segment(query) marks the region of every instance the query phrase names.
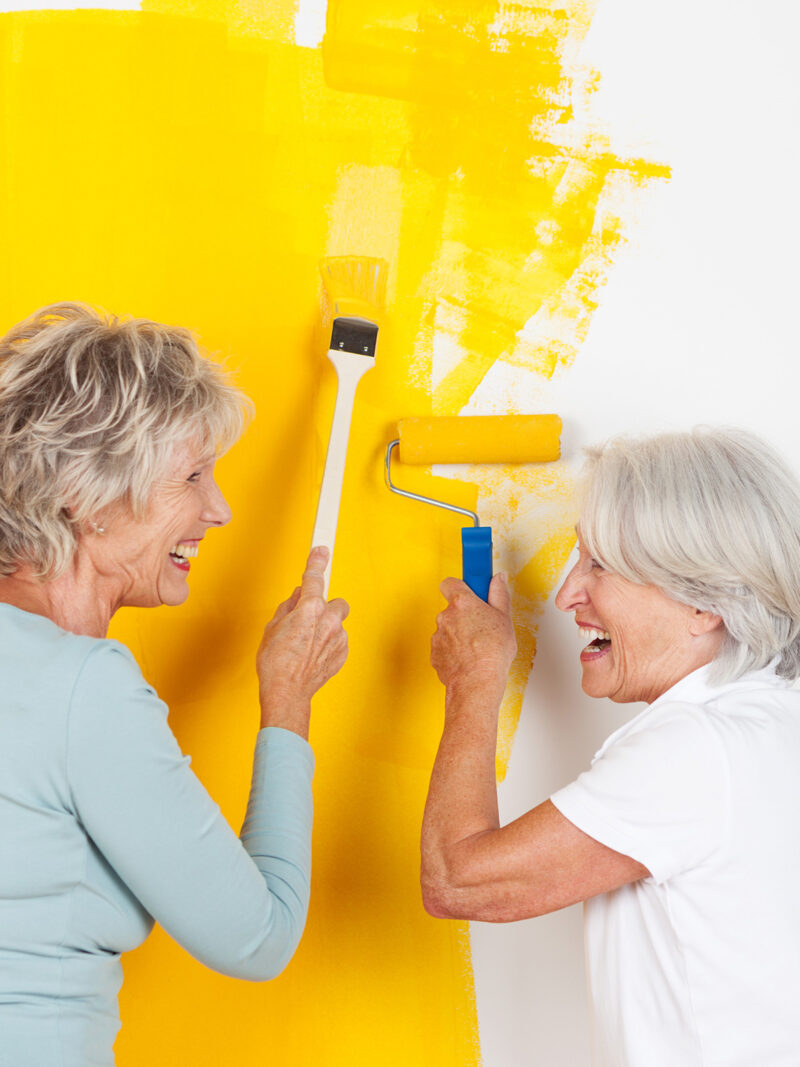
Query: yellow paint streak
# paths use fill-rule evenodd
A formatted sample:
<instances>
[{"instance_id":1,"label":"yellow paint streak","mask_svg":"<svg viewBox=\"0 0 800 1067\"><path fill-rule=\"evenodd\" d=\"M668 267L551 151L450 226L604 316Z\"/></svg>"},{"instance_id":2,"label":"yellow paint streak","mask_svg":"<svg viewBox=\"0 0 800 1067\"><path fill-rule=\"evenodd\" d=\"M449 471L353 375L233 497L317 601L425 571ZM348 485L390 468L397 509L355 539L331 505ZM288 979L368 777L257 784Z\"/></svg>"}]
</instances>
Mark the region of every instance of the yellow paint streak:
<instances>
[{"instance_id":1,"label":"yellow paint streak","mask_svg":"<svg viewBox=\"0 0 800 1067\"><path fill-rule=\"evenodd\" d=\"M236 0L235 4L226 0L141 0L141 11L159 14L170 14L183 18L218 23L230 31L235 32L243 43L249 38L256 47L266 40L290 45L294 37L294 23L298 0L269 0L268 5L261 0Z\"/></svg>"},{"instance_id":2,"label":"yellow paint streak","mask_svg":"<svg viewBox=\"0 0 800 1067\"><path fill-rule=\"evenodd\" d=\"M515 606L514 617L518 648L510 673L499 726L496 765L498 779L503 780L506 773L521 712L524 695L536 651L536 625L550 594L557 583L575 543L574 525L569 524L556 527L544 543L513 578L512 587Z\"/></svg>"},{"instance_id":3,"label":"yellow paint streak","mask_svg":"<svg viewBox=\"0 0 800 1067\"><path fill-rule=\"evenodd\" d=\"M457 414L473 401L498 359L546 378L569 367L586 335L603 284L624 231L614 203L623 187L634 189L670 173L663 164L615 156L605 135L577 117L573 99L578 86L587 98L597 87L598 74L569 64L590 22L593 5L580 2L536 5L416 4L409 0L369 5L356 0L329 3L328 28L323 49L327 84L353 94L376 94L407 102L410 132L405 165L424 171L439 182L428 225L440 235L417 294L425 304L424 321L433 321L433 344L445 338L448 355L444 369L432 378L431 410L436 416ZM503 777L535 647L535 620L557 575L545 567L546 554L534 556L525 566L521 592L527 621L517 622L519 651L504 707L497 769ZM552 558L566 559L569 527L551 530L559 549Z\"/></svg>"},{"instance_id":4,"label":"yellow paint streak","mask_svg":"<svg viewBox=\"0 0 800 1067\"><path fill-rule=\"evenodd\" d=\"M516 577L516 587L520 594L529 600L544 602L554 587L575 544L574 529L558 530L551 535L545 543L519 572Z\"/></svg>"},{"instance_id":5,"label":"yellow paint streak","mask_svg":"<svg viewBox=\"0 0 800 1067\"><path fill-rule=\"evenodd\" d=\"M266 617L294 586L308 548L333 399L317 264L322 255L377 255L390 261L388 307L374 367L359 386L331 590L350 599L351 662L316 702L312 738L318 758L312 907L303 944L285 975L261 987L212 975L159 933L125 961L119 1067L291 1064L469 1067L480 1062L466 926L427 918L418 891L418 835L426 788L441 725L441 689L427 661L442 576L461 568L458 518L388 494L382 478L383 451L401 416L460 413L499 359L545 379L572 363L627 222L611 194L667 174L646 161L619 159L577 113L574 89L591 92L594 75L571 66L594 9L589 3L414 3L409 0L331 0L325 46L318 51L293 45L295 0L145 0L142 12L34 12L0 16L0 217L5 253L0 260L0 328L52 300L73 299L194 327L207 347L231 363L258 406L257 422L219 469L235 517L230 529L210 536L193 568L191 601L181 611L129 611L114 626L171 708L171 723L194 766L235 827L242 820L257 714L252 658ZM570 545L571 482L560 464L538 468L469 468L462 482L407 467L397 471L402 485L475 508L495 526L500 564L512 574L520 649L503 711L497 773L504 772L535 647L535 623ZM446 349L450 363L437 372L437 352Z\"/></svg>"}]
</instances>

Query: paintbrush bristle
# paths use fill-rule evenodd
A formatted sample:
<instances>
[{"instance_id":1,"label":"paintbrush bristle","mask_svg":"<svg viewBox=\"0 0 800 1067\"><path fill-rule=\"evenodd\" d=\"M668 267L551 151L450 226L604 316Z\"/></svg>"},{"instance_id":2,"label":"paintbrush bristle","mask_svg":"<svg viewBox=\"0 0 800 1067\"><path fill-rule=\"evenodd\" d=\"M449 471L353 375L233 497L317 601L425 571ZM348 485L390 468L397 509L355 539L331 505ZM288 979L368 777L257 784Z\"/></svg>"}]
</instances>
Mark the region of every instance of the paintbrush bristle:
<instances>
[{"instance_id":1,"label":"paintbrush bristle","mask_svg":"<svg viewBox=\"0 0 800 1067\"><path fill-rule=\"evenodd\" d=\"M359 317L374 321L378 319L385 303L388 268L386 261L376 258L352 256L340 256L325 258L319 266L325 288L332 305L334 317Z\"/></svg>"}]
</instances>

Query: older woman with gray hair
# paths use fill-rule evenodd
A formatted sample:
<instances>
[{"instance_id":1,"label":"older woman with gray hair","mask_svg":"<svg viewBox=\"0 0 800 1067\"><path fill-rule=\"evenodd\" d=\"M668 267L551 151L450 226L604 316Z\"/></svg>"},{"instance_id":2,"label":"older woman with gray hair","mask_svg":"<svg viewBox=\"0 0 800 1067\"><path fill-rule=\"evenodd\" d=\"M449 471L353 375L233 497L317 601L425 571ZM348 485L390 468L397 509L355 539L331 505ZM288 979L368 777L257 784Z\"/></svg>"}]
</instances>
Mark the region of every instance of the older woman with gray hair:
<instances>
[{"instance_id":1,"label":"older woman with gray hair","mask_svg":"<svg viewBox=\"0 0 800 1067\"><path fill-rule=\"evenodd\" d=\"M445 728L432 776L423 830L422 898L431 915L501 922L537 916L584 900L594 1062L603 1067L795 1067L800 1061L800 912L800 693L791 685L800 673L800 485L768 445L742 431L702 430L638 440L618 440L590 452L578 533L578 559L557 595L556 606L572 614L586 645L580 655L583 690L591 696L648 705L605 742L587 772L511 824L499 825L494 769L498 711L515 645L506 583L496 576L486 605L454 578L442 583L448 601L432 643L432 662L446 688Z\"/></svg>"},{"instance_id":2,"label":"older woman with gray hair","mask_svg":"<svg viewBox=\"0 0 800 1067\"><path fill-rule=\"evenodd\" d=\"M193 773L167 724L167 711L123 644L105 638L111 616L122 606L179 605L187 598L190 563L207 531L226 524L232 515L214 479L215 459L241 435L249 403L212 361L202 356L189 332L143 320L120 320L72 303L44 308L0 339L0 846L0 1063L5 1067L106 1067L114 1062L112 1046L119 1024L120 953L143 942L155 920L204 964L226 974L257 981L277 975L291 958L303 930L309 897L312 753L307 741L311 697L346 660L345 603L322 600L325 548L312 551L301 585L268 623L257 656L261 709L249 804L239 840Z\"/></svg>"}]
</instances>

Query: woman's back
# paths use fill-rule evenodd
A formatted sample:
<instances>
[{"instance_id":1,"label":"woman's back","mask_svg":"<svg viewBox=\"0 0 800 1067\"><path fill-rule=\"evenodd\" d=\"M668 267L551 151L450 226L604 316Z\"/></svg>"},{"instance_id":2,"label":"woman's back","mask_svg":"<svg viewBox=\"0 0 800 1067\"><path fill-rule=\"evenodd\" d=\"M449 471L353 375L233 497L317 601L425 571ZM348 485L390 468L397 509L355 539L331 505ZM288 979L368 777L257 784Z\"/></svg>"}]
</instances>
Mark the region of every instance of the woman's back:
<instances>
[{"instance_id":1,"label":"woman's back","mask_svg":"<svg viewBox=\"0 0 800 1067\"><path fill-rule=\"evenodd\" d=\"M62 1064L105 1065L119 1025L116 997L123 977L118 954L140 944L153 922L97 849L78 818L70 777L70 702L84 664L100 641L66 633L48 620L0 603L0 789L0 1063L5 1067L55 1067Z\"/></svg>"}]
</instances>

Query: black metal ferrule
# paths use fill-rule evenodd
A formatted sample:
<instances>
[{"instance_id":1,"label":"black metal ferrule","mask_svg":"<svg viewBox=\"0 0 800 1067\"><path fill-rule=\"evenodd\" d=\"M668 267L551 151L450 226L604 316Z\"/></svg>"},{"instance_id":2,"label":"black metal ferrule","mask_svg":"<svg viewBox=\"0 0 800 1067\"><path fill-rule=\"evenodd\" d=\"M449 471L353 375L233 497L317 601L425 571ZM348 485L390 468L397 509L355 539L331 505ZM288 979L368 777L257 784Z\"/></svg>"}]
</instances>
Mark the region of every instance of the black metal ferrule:
<instances>
[{"instance_id":1,"label":"black metal ferrule","mask_svg":"<svg viewBox=\"0 0 800 1067\"><path fill-rule=\"evenodd\" d=\"M340 350L352 353L374 357L378 332L378 325L370 320L354 317L336 317L333 322L330 347L333 350Z\"/></svg>"}]
</instances>

